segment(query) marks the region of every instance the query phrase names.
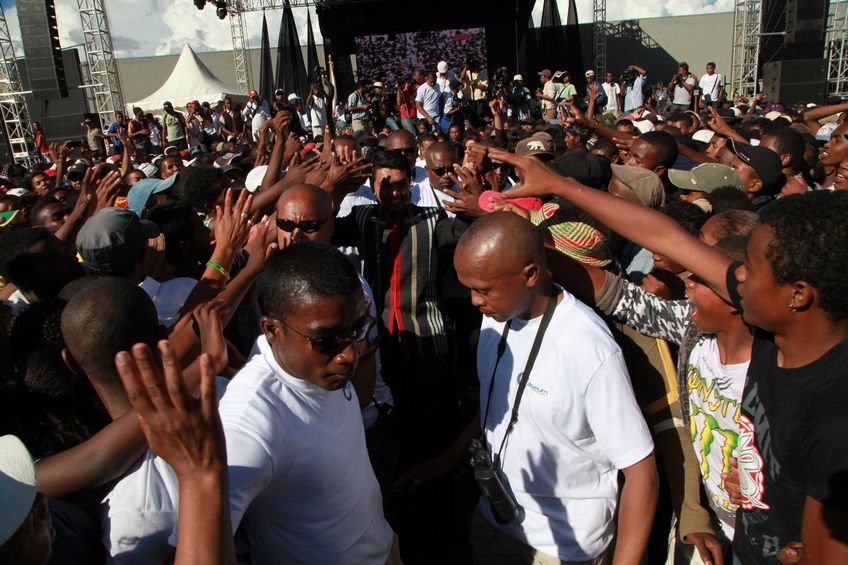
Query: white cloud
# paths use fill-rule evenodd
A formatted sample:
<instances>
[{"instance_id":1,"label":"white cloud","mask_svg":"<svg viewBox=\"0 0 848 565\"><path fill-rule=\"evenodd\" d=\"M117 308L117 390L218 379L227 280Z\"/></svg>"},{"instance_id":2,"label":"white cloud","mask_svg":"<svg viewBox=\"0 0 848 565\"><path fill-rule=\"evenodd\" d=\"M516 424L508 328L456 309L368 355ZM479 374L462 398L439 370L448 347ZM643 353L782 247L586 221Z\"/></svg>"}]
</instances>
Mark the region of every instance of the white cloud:
<instances>
[{"instance_id":1,"label":"white cloud","mask_svg":"<svg viewBox=\"0 0 848 565\"><path fill-rule=\"evenodd\" d=\"M128 57L172 54L180 52L186 42L197 51L231 50L232 46L229 18L223 21L218 19L213 6L208 6L202 11L197 10L192 0L108 0L106 4L117 56ZM606 17L609 21L678 15L708 13L733 10L733 0L608 0ZM67 47L82 42L81 25L76 0L55 0L62 46ZM260 45L262 12L245 14L245 30L248 46L254 48ZM5 10L16 54L23 55L16 9L12 7ZM276 45L282 11L267 11L267 15L271 45ZM577 0L578 20L584 23L592 22L592 0ZM294 14L301 42L306 42L306 9L294 8ZM558 4L563 24L567 18L568 0L559 0ZM543 0L537 0L533 15L536 26L540 20ZM312 21L316 39L320 43L321 37L317 18L312 8Z\"/></svg>"}]
</instances>

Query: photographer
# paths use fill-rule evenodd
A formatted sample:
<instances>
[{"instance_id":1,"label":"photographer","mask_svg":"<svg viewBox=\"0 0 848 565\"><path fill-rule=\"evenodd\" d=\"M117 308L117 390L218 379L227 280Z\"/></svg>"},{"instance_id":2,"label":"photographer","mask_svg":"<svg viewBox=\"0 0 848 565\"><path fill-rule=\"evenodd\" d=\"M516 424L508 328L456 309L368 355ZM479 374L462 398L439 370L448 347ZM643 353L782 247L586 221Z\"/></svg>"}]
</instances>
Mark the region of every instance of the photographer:
<instances>
[{"instance_id":1,"label":"photographer","mask_svg":"<svg viewBox=\"0 0 848 565\"><path fill-rule=\"evenodd\" d=\"M463 111L465 106L461 90L462 83L458 80L451 80L447 91L443 93L443 115L440 124L440 130L447 135L450 126L456 123L463 124Z\"/></svg>"},{"instance_id":2,"label":"photographer","mask_svg":"<svg viewBox=\"0 0 848 565\"><path fill-rule=\"evenodd\" d=\"M532 99L532 95L529 89L524 84L522 75L518 74L513 77L512 85L506 100L508 104L507 115L508 121L513 124L530 117L530 106Z\"/></svg>"},{"instance_id":3,"label":"photographer","mask_svg":"<svg viewBox=\"0 0 848 565\"><path fill-rule=\"evenodd\" d=\"M463 68L460 78L464 86L463 94L463 98L469 105L471 111L465 113L475 127L479 127L482 122L482 116L486 114L487 106L486 101L489 83L486 69L480 69L480 63L474 59L469 59Z\"/></svg>"},{"instance_id":4,"label":"photographer","mask_svg":"<svg viewBox=\"0 0 848 565\"><path fill-rule=\"evenodd\" d=\"M424 82L424 76L423 71L419 69L414 69L412 76L403 83L398 84L396 90L396 104L399 110L402 127L414 135L416 134L415 124L418 119L417 110L415 102L416 94L419 85Z\"/></svg>"},{"instance_id":5,"label":"photographer","mask_svg":"<svg viewBox=\"0 0 848 565\"><path fill-rule=\"evenodd\" d=\"M685 62L680 62L678 66L677 74L671 78L667 89L672 98L672 103L670 107L670 112L679 112L691 109L693 98L693 92L698 83L698 77L689 72L689 65Z\"/></svg>"}]
</instances>

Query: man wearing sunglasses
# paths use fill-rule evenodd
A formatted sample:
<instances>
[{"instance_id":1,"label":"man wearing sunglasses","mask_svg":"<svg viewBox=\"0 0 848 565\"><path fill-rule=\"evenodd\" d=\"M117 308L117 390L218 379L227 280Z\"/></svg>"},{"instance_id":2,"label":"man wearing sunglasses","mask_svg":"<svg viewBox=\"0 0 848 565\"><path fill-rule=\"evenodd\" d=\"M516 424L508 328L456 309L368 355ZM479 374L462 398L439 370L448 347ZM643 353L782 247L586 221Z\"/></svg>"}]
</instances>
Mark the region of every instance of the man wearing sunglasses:
<instances>
[{"instance_id":1,"label":"man wearing sunglasses","mask_svg":"<svg viewBox=\"0 0 848 565\"><path fill-rule=\"evenodd\" d=\"M227 449L231 519L234 531L241 523L247 536L254 563L287 562L353 564L392 564L397 551L391 528L383 516L380 490L368 457L357 395L351 384L364 342L374 324L356 271L340 252L322 243L301 241L276 253L267 264L258 284L262 314L261 331L250 360L232 381L219 406Z\"/></svg>"}]
</instances>

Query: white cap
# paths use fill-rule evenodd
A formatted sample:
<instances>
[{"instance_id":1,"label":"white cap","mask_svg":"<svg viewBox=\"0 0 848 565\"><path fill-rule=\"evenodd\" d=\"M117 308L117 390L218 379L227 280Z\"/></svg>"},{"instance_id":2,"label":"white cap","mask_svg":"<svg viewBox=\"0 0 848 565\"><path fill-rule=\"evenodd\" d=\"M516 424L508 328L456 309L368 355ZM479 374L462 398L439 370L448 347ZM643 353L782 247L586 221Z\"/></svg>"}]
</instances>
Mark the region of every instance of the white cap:
<instances>
[{"instance_id":1,"label":"white cap","mask_svg":"<svg viewBox=\"0 0 848 565\"><path fill-rule=\"evenodd\" d=\"M655 130L654 124L648 120L636 120L638 121L633 121L633 125L639 130L641 134L644 134Z\"/></svg>"},{"instance_id":2,"label":"white cap","mask_svg":"<svg viewBox=\"0 0 848 565\"><path fill-rule=\"evenodd\" d=\"M0 545L5 544L19 528L31 511L36 494L36 480L34 463L24 444L16 437L12 435L0 436L0 509Z\"/></svg>"},{"instance_id":3,"label":"white cap","mask_svg":"<svg viewBox=\"0 0 848 565\"><path fill-rule=\"evenodd\" d=\"M158 168L154 165L150 163L143 163L135 167L143 173L144 173L147 178L151 178L158 172Z\"/></svg>"},{"instance_id":4,"label":"white cap","mask_svg":"<svg viewBox=\"0 0 848 565\"><path fill-rule=\"evenodd\" d=\"M695 132L692 136L693 140L709 144L711 140L714 135L714 131L706 129L702 129Z\"/></svg>"},{"instance_id":5,"label":"white cap","mask_svg":"<svg viewBox=\"0 0 848 565\"><path fill-rule=\"evenodd\" d=\"M594 70L590 70L592 69L585 71L585 75L586 77L590 76L594 76L595 74Z\"/></svg>"},{"instance_id":6,"label":"white cap","mask_svg":"<svg viewBox=\"0 0 848 565\"><path fill-rule=\"evenodd\" d=\"M523 83L523 77L521 74L517 74L513 76L513 81L522 81Z\"/></svg>"},{"instance_id":7,"label":"white cap","mask_svg":"<svg viewBox=\"0 0 848 565\"><path fill-rule=\"evenodd\" d=\"M20 197L30 193L31 191L28 190L23 188L14 188L7 191L6 194L12 196L16 197Z\"/></svg>"},{"instance_id":8,"label":"white cap","mask_svg":"<svg viewBox=\"0 0 848 565\"><path fill-rule=\"evenodd\" d=\"M448 72L448 63L445 61L439 61L437 65L437 69L438 73L444 74Z\"/></svg>"},{"instance_id":9,"label":"white cap","mask_svg":"<svg viewBox=\"0 0 848 565\"><path fill-rule=\"evenodd\" d=\"M292 93L288 95L288 100L291 101L295 100L299 100L301 99L300 96L295 93Z\"/></svg>"},{"instance_id":10,"label":"white cap","mask_svg":"<svg viewBox=\"0 0 848 565\"><path fill-rule=\"evenodd\" d=\"M765 118L766 118L772 121L776 120L778 118L782 115L782 112L774 110L765 114Z\"/></svg>"},{"instance_id":11,"label":"white cap","mask_svg":"<svg viewBox=\"0 0 848 565\"><path fill-rule=\"evenodd\" d=\"M268 168L268 165L260 165L260 166L253 168L247 175L245 179L245 188L251 193L255 193L261 185Z\"/></svg>"}]
</instances>

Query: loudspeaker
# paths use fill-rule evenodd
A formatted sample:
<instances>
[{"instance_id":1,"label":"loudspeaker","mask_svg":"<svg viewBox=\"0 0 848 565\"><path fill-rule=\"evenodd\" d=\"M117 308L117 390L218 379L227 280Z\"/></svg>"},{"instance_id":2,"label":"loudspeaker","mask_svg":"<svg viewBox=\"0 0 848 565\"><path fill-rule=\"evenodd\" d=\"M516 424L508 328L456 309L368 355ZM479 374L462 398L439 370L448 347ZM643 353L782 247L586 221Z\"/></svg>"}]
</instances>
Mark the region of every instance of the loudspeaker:
<instances>
[{"instance_id":1,"label":"loudspeaker","mask_svg":"<svg viewBox=\"0 0 848 565\"><path fill-rule=\"evenodd\" d=\"M823 57L825 33L828 13L828 0L764 0L762 11L762 33L776 35L766 35L761 38L761 59L763 63L772 61L796 59L808 59Z\"/></svg>"},{"instance_id":2,"label":"loudspeaker","mask_svg":"<svg viewBox=\"0 0 848 565\"><path fill-rule=\"evenodd\" d=\"M819 104L824 103L826 91L826 83L827 61L820 58L815 59L806 59L778 61L766 64L763 68L763 91L767 93L768 100L772 102L778 102L784 105L790 105L800 102L813 102Z\"/></svg>"},{"instance_id":3,"label":"loudspeaker","mask_svg":"<svg viewBox=\"0 0 848 565\"><path fill-rule=\"evenodd\" d=\"M68 91L63 62L54 2L53 0L17 0L17 10L28 72L28 81L35 100L47 100L68 97Z\"/></svg>"}]
</instances>

